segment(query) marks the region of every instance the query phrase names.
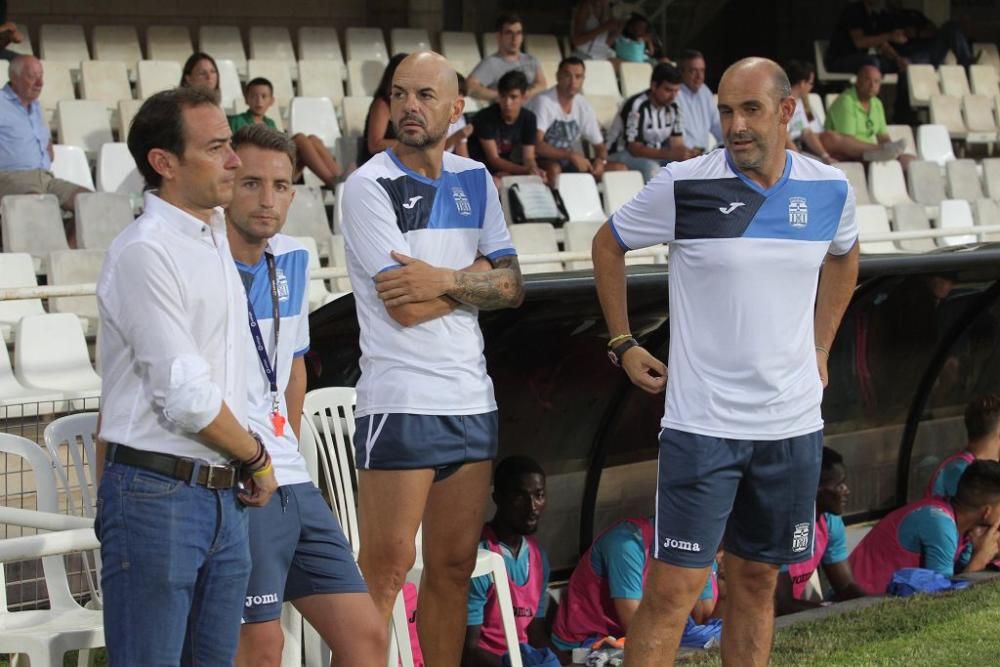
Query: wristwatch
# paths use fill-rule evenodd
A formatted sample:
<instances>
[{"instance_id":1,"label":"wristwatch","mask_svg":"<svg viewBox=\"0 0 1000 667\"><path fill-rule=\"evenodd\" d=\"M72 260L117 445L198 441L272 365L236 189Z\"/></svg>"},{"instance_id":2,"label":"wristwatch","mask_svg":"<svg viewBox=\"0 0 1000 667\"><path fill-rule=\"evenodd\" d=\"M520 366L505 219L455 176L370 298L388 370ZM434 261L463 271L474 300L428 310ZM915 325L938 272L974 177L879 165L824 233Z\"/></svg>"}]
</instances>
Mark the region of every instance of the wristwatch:
<instances>
[{"instance_id":1,"label":"wristwatch","mask_svg":"<svg viewBox=\"0 0 1000 667\"><path fill-rule=\"evenodd\" d=\"M639 343L635 339L630 337L619 343L613 347L609 347L607 353L610 361L616 366L620 367L622 358L626 351L634 347L638 347Z\"/></svg>"}]
</instances>

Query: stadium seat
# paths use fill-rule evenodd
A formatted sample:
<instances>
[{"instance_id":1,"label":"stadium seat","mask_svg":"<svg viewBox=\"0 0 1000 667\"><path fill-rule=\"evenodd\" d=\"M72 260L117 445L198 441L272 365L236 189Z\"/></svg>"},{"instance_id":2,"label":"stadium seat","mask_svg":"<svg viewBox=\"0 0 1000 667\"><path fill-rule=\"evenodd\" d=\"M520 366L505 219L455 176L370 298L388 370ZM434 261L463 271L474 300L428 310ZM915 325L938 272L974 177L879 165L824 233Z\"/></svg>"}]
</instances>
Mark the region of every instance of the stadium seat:
<instances>
[{"instance_id":1,"label":"stadium seat","mask_svg":"<svg viewBox=\"0 0 1000 667\"><path fill-rule=\"evenodd\" d=\"M981 226L994 225L1000 224L1000 203L990 199L980 199L973 204L973 211L977 225ZM1000 232L988 232L981 235L981 240L985 242L995 242L1000 241Z\"/></svg>"},{"instance_id":2,"label":"stadium seat","mask_svg":"<svg viewBox=\"0 0 1000 667\"><path fill-rule=\"evenodd\" d=\"M348 64L352 61L378 60L385 65L389 59L389 54L380 28L348 27L345 32L346 50L346 59Z\"/></svg>"},{"instance_id":3,"label":"stadium seat","mask_svg":"<svg viewBox=\"0 0 1000 667\"><path fill-rule=\"evenodd\" d=\"M56 124L59 129L60 143L79 146L83 148L90 160L96 159L102 145L113 140L109 116L105 103L91 100L60 100L56 112Z\"/></svg>"},{"instance_id":4,"label":"stadium seat","mask_svg":"<svg viewBox=\"0 0 1000 667\"><path fill-rule=\"evenodd\" d=\"M86 155L81 147L61 144L52 144L54 156L51 167L52 174L57 178L71 182L94 191L94 182Z\"/></svg>"},{"instance_id":5,"label":"stadium seat","mask_svg":"<svg viewBox=\"0 0 1000 667\"><path fill-rule=\"evenodd\" d=\"M94 60L81 62L81 94L83 99L102 102L107 109L114 111L116 116L119 101L125 99L133 99L126 63L114 61L100 61Z\"/></svg>"},{"instance_id":6,"label":"stadium seat","mask_svg":"<svg viewBox=\"0 0 1000 667\"><path fill-rule=\"evenodd\" d=\"M369 96L373 95L378 86L385 68L385 63L380 60L371 59L362 61L348 60L347 91L349 96Z\"/></svg>"},{"instance_id":7,"label":"stadium seat","mask_svg":"<svg viewBox=\"0 0 1000 667\"><path fill-rule=\"evenodd\" d=\"M330 293L324 281L320 279L309 279L308 291L309 309L311 312L321 307L333 299L334 295ZM305 247L309 254L309 271L320 268L318 245L315 239L310 236L298 236L293 237ZM289 234L286 228L283 233Z\"/></svg>"},{"instance_id":8,"label":"stadium seat","mask_svg":"<svg viewBox=\"0 0 1000 667\"><path fill-rule=\"evenodd\" d=\"M918 153L912 128L907 125L888 125L887 128L889 137L893 141L903 140L905 142L904 153L916 156Z\"/></svg>"},{"instance_id":9,"label":"stadium seat","mask_svg":"<svg viewBox=\"0 0 1000 667\"><path fill-rule=\"evenodd\" d=\"M283 233L298 237L310 237L315 240L317 247L320 251L325 252L331 230L331 226L326 213L322 196L319 190L308 186L295 186L296 195L289 208Z\"/></svg>"},{"instance_id":10,"label":"stadium seat","mask_svg":"<svg viewBox=\"0 0 1000 667\"><path fill-rule=\"evenodd\" d=\"M824 103L826 109L830 109L836 100L840 93L827 93L824 97Z\"/></svg>"},{"instance_id":11,"label":"stadium seat","mask_svg":"<svg viewBox=\"0 0 1000 667\"><path fill-rule=\"evenodd\" d=\"M9 80L9 61L0 59L0 86L3 86L7 84Z\"/></svg>"},{"instance_id":12,"label":"stadium seat","mask_svg":"<svg viewBox=\"0 0 1000 667\"><path fill-rule=\"evenodd\" d=\"M944 177L940 167L937 163L917 160L910 163L908 171L910 199L926 207L939 207L941 202L947 198ZM898 202L894 200L880 201L883 205L890 206ZM932 211L931 217L935 217Z\"/></svg>"},{"instance_id":13,"label":"stadium seat","mask_svg":"<svg viewBox=\"0 0 1000 667\"><path fill-rule=\"evenodd\" d=\"M932 124L942 125L947 128L949 135L952 139L964 139L968 133L961 113L961 99L945 95L933 95L930 100L930 119Z\"/></svg>"},{"instance_id":14,"label":"stadium seat","mask_svg":"<svg viewBox=\"0 0 1000 667\"><path fill-rule=\"evenodd\" d=\"M105 256L105 250L90 250L81 249L50 252L48 280L49 285L64 285L93 283L97 282ZM49 299L49 312L71 313L79 317L85 336L96 336L99 317L96 296L55 297Z\"/></svg>"},{"instance_id":15,"label":"stadium seat","mask_svg":"<svg viewBox=\"0 0 1000 667\"><path fill-rule=\"evenodd\" d=\"M936 162L943 167L947 161L955 159L951 141L947 127L935 124L924 124L917 127L917 146L920 159Z\"/></svg>"},{"instance_id":16,"label":"stadium seat","mask_svg":"<svg viewBox=\"0 0 1000 667\"><path fill-rule=\"evenodd\" d=\"M855 191L856 205L861 206L873 203L869 189L865 171L864 164L859 162L838 162L833 165L845 173L849 182Z\"/></svg>"},{"instance_id":17,"label":"stadium seat","mask_svg":"<svg viewBox=\"0 0 1000 667\"><path fill-rule=\"evenodd\" d=\"M137 63L142 59L142 53L135 27L130 25L99 25L94 27L92 35L94 60L124 62L131 78L135 79Z\"/></svg>"},{"instance_id":18,"label":"stadium seat","mask_svg":"<svg viewBox=\"0 0 1000 667\"><path fill-rule=\"evenodd\" d=\"M346 79L346 66L336 29L331 27L304 26L299 28L298 33L299 59L309 61L319 60L324 61L335 61L339 69L342 79Z\"/></svg>"},{"instance_id":19,"label":"stadium seat","mask_svg":"<svg viewBox=\"0 0 1000 667\"><path fill-rule=\"evenodd\" d=\"M176 87L182 76L182 64L169 60L141 60L138 64L137 87L137 99L145 99L158 92Z\"/></svg>"},{"instance_id":20,"label":"stadium seat","mask_svg":"<svg viewBox=\"0 0 1000 667\"><path fill-rule=\"evenodd\" d=\"M939 225L941 229L970 227L974 225L972 213L969 201L950 199L942 202L940 220ZM938 240L940 245L945 246L972 244L978 242L978 237L974 234L960 234L960 235L940 237Z\"/></svg>"},{"instance_id":21,"label":"stadium seat","mask_svg":"<svg viewBox=\"0 0 1000 667\"><path fill-rule=\"evenodd\" d=\"M530 274L554 272L559 272L563 270L562 263L558 261L537 263L524 262L523 258L527 255L540 254L553 254L559 252L554 226L548 223L521 223L510 226L510 233L515 248L522 259L521 270L523 274Z\"/></svg>"},{"instance_id":22,"label":"stadium seat","mask_svg":"<svg viewBox=\"0 0 1000 667\"><path fill-rule=\"evenodd\" d=\"M604 193L604 213L609 216L624 204L633 198L644 186L643 173L636 171L606 171L603 177L601 187Z\"/></svg>"},{"instance_id":23,"label":"stadium seat","mask_svg":"<svg viewBox=\"0 0 1000 667\"><path fill-rule=\"evenodd\" d=\"M441 51L446 58L453 63L471 63L476 64L483 58L474 34L470 32L453 32L445 31L440 33Z\"/></svg>"},{"instance_id":24,"label":"stadium seat","mask_svg":"<svg viewBox=\"0 0 1000 667\"><path fill-rule=\"evenodd\" d=\"M17 380L12 367L6 345L0 345L0 415L6 419L26 417L65 411L67 406L65 402L63 393L58 391L53 392L23 387Z\"/></svg>"},{"instance_id":25,"label":"stadium seat","mask_svg":"<svg viewBox=\"0 0 1000 667\"><path fill-rule=\"evenodd\" d=\"M6 250L0 254L0 288L37 287L35 263L31 254L24 252L11 252ZM22 317L31 315L44 314L44 310L41 299L17 299L15 300L0 300L0 335L5 343L11 343L13 339L13 333L17 323ZM6 354L5 346L0 345L4 349L0 354Z\"/></svg>"},{"instance_id":26,"label":"stadium seat","mask_svg":"<svg viewBox=\"0 0 1000 667\"><path fill-rule=\"evenodd\" d=\"M814 40L814 54L816 73L816 78L820 83L843 82L849 82L853 80L854 74L833 72L827 71L825 63L825 55L828 44L827 40Z\"/></svg>"},{"instance_id":27,"label":"stadium seat","mask_svg":"<svg viewBox=\"0 0 1000 667\"><path fill-rule=\"evenodd\" d=\"M556 36L552 34L526 33L524 37L524 51L534 56L540 60L547 60L560 61L563 56ZM591 62L607 62L605 61L588 61L588 76Z\"/></svg>"},{"instance_id":28,"label":"stadium seat","mask_svg":"<svg viewBox=\"0 0 1000 667\"><path fill-rule=\"evenodd\" d=\"M986 187L985 188L987 196L995 200L1000 200L1000 158L987 158L982 161L983 179Z\"/></svg>"},{"instance_id":29,"label":"stadium seat","mask_svg":"<svg viewBox=\"0 0 1000 667\"><path fill-rule=\"evenodd\" d=\"M593 108L598 120L600 126L606 133L611 126L622 102L621 96L616 95L612 96L608 95L587 95L586 98Z\"/></svg>"},{"instance_id":30,"label":"stadium seat","mask_svg":"<svg viewBox=\"0 0 1000 667\"><path fill-rule=\"evenodd\" d=\"M893 226L896 231L924 231L932 228L924 206L909 201L897 204L892 207L893 213ZM894 242L900 249L912 252L925 252L936 248L936 242L930 238L903 240Z\"/></svg>"},{"instance_id":31,"label":"stadium seat","mask_svg":"<svg viewBox=\"0 0 1000 667\"><path fill-rule=\"evenodd\" d=\"M937 68L941 83L941 93L960 98L965 95L970 93L969 82L967 77L965 68L959 65L941 65Z\"/></svg>"},{"instance_id":32,"label":"stadium seat","mask_svg":"<svg viewBox=\"0 0 1000 667\"><path fill-rule=\"evenodd\" d=\"M282 110L286 109L294 96L294 93L290 71L286 62L274 60L262 60L252 59L247 62L247 77L248 81L258 77L266 78L272 83L274 97L277 104Z\"/></svg>"},{"instance_id":33,"label":"stadium seat","mask_svg":"<svg viewBox=\"0 0 1000 667\"><path fill-rule=\"evenodd\" d=\"M75 201L75 219L78 247L90 250L106 250L114 238L129 224L133 221L132 207L128 196L122 194L102 192L80 194Z\"/></svg>"},{"instance_id":34,"label":"stadium seat","mask_svg":"<svg viewBox=\"0 0 1000 667\"><path fill-rule=\"evenodd\" d=\"M331 99L334 103L339 105L345 94L343 79L339 65L329 60L299 60L298 65L298 94L302 97L326 97Z\"/></svg>"},{"instance_id":35,"label":"stadium seat","mask_svg":"<svg viewBox=\"0 0 1000 667\"><path fill-rule=\"evenodd\" d=\"M608 218L601 203L597 185L592 175L588 173L561 173L555 187L559 191L570 222L591 221L598 221L603 222Z\"/></svg>"},{"instance_id":36,"label":"stadium seat","mask_svg":"<svg viewBox=\"0 0 1000 667\"><path fill-rule=\"evenodd\" d=\"M285 62L294 68L297 61L289 31L284 26L250 26L249 31L249 51L250 59L261 60L273 60Z\"/></svg>"},{"instance_id":37,"label":"stadium seat","mask_svg":"<svg viewBox=\"0 0 1000 667\"><path fill-rule=\"evenodd\" d=\"M48 269L48 254L54 250L63 250L68 248L60 207L56 195L46 194L44 195L7 195L0 202L0 226L4 252L17 252L30 253L33 259L35 274L46 274Z\"/></svg>"},{"instance_id":38,"label":"stadium seat","mask_svg":"<svg viewBox=\"0 0 1000 667\"><path fill-rule=\"evenodd\" d=\"M602 60L587 60L586 73L582 91L585 96L601 95L619 97L621 96L613 65L610 61Z\"/></svg>"},{"instance_id":39,"label":"stadium seat","mask_svg":"<svg viewBox=\"0 0 1000 667\"><path fill-rule=\"evenodd\" d=\"M649 89L652 70L652 65L644 62L640 63L636 62L622 62L620 65L620 74L621 92L624 97L628 98ZM553 85L556 83L554 79L548 82Z\"/></svg>"},{"instance_id":40,"label":"stadium seat","mask_svg":"<svg viewBox=\"0 0 1000 667\"><path fill-rule=\"evenodd\" d=\"M26 55L33 55L35 53L27 25L20 23L15 23L16 26L23 38L22 43L10 43L5 48L16 53Z\"/></svg>"},{"instance_id":41,"label":"stadium seat","mask_svg":"<svg viewBox=\"0 0 1000 667\"><path fill-rule=\"evenodd\" d=\"M432 50L432 45L430 37L427 30L422 28L393 28L390 32L390 45L392 54L403 53L411 53L422 51Z\"/></svg>"},{"instance_id":42,"label":"stadium seat","mask_svg":"<svg viewBox=\"0 0 1000 667\"><path fill-rule=\"evenodd\" d=\"M182 65L194 51L189 28L185 26L163 25L155 25L148 28L146 32L146 48L148 59L156 61L172 61Z\"/></svg>"},{"instance_id":43,"label":"stadium seat","mask_svg":"<svg viewBox=\"0 0 1000 667\"><path fill-rule=\"evenodd\" d=\"M872 196L876 203L890 208L898 203L904 203L912 201L907 193L906 185L901 165L897 160L882 162L874 162L870 164L869 172L870 190Z\"/></svg>"},{"instance_id":44,"label":"stadium seat","mask_svg":"<svg viewBox=\"0 0 1000 667\"><path fill-rule=\"evenodd\" d=\"M912 64L906 68L909 86L908 92L911 106L916 107L927 107L930 103L932 96L940 94L937 72L932 65L918 64Z\"/></svg>"},{"instance_id":45,"label":"stadium seat","mask_svg":"<svg viewBox=\"0 0 1000 667\"><path fill-rule=\"evenodd\" d=\"M343 195L345 184L342 180L341 182L337 183L334 194L335 198L333 209L333 218L332 231L336 236L342 233L341 223L342 219Z\"/></svg>"},{"instance_id":46,"label":"stadium seat","mask_svg":"<svg viewBox=\"0 0 1000 667\"><path fill-rule=\"evenodd\" d=\"M83 30L82 25L44 24L40 27L39 34L40 49L39 53L41 60L69 63L74 77L78 75L80 62L90 60L90 56Z\"/></svg>"},{"instance_id":47,"label":"stadium seat","mask_svg":"<svg viewBox=\"0 0 1000 667\"><path fill-rule=\"evenodd\" d=\"M55 113L60 100L74 100L76 96L71 69L74 67L78 69L79 65L74 66L69 63L54 61L43 61L44 85L39 98L39 102L45 114L47 122L53 130L58 130L55 121Z\"/></svg>"},{"instance_id":48,"label":"stadium seat","mask_svg":"<svg viewBox=\"0 0 1000 667\"><path fill-rule=\"evenodd\" d=\"M347 96L342 100L343 110L344 132L345 136L362 137L369 108L373 100L371 96Z\"/></svg>"},{"instance_id":49,"label":"stadium seat","mask_svg":"<svg viewBox=\"0 0 1000 667\"><path fill-rule=\"evenodd\" d=\"M229 114L241 113L247 109L239 74L235 63L227 59L218 59L217 64L222 108Z\"/></svg>"},{"instance_id":50,"label":"stadium seat","mask_svg":"<svg viewBox=\"0 0 1000 667\"><path fill-rule=\"evenodd\" d=\"M978 95L984 95L992 98L997 94L1000 83L1000 72L996 69L989 65L978 64L970 66L969 71L971 88L971 92Z\"/></svg>"},{"instance_id":51,"label":"stadium seat","mask_svg":"<svg viewBox=\"0 0 1000 667\"><path fill-rule=\"evenodd\" d=\"M212 55L215 60L223 59L232 61L241 77L246 77L248 72L247 58L239 28L235 26L213 25L200 25L198 33L198 50Z\"/></svg>"},{"instance_id":52,"label":"stadium seat","mask_svg":"<svg viewBox=\"0 0 1000 667\"><path fill-rule=\"evenodd\" d=\"M545 78L547 86L551 88L556 85L556 81L559 61L547 60L539 60L539 66Z\"/></svg>"},{"instance_id":53,"label":"stadium seat","mask_svg":"<svg viewBox=\"0 0 1000 667\"><path fill-rule=\"evenodd\" d=\"M998 72L1000 72L1000 52L996 43L992 42L975 42L972 47L974 53L978 52L982 53L979 60L979 64L992 66Z\"/></svg>"},{"instance_id":54,"label":"stadium seat","mask_svg":"<svg viewBox=\"0 0 1000 667\"><path fill-rule=\"evenodd\" d=\"M962 110L967 131L966 143L991 143L996 141L998 133L998 125L994 115L994 99L986 96L969 94L962 98Z\"/></svg>"},{"instance_id":55,"label":"stadium seat","mask_svg":"<svg viewBox=\"0 0 1000 667\"><path fill-rule=\"evenodd\" d=\"M815 93L809 93L809 107L821 127L825 125L826 114L826 110L823 104L823 101L819 94Z\"/></svg>"},{"instance_id":56,"label":"stadium seat","mask_svg":"<svg viewBox=\"0 0 1000 667\"><path fill-rule=\"evenodd\" d=\"M329 266L347 268L345 239L342 235L338 233L330 234L329 241ZM332 279L330 282L334 289L334 292L340 293L352 291L352 286L348 277Z\"/></svg>"},{"instance_id":57,"label":"stadium seat","mask_svg":"<svg viewBox=\"0 0 1000 667\"><path fill-rule=\"evenodd\" d=\"M76 316L69 313L54 313L24 317L17 325L15 335L15 356L14 365L16 378L25 387L69 392L78 398L100 396L101 380L92 367L86 341Z\"/></svg>"},{"instance_id":58,"label":"stadium seat","mask_svg":"<svg viewBox=\"0 0 1000 667\"><path fill-rule=\"evenodd\" d=\"M856 207L856 216L860 238L860 249L863 254L894 253L901 251L890 241L882 241L868 242L864 240L866 235L882 234L891 232L887 213L885 207L878 205L861 205Z\"/></svg>"},{"instance_id":59,"label":"stadium seat","mask_svg":"<svg viewBox=\"0 0 1000 667\"><path fill-rule=\"evenodd\" d=\"M573 222L565 224L563 228L565 233L565 248L567 252L591 253L593 237L604 223L594 221L587 222ZM589 260L566 261L566 270L588 270L593 269L593 263Z\"/></svg>"},{"instance_id":60,"label":"stadium seat","mask_svg":"<svg viewBox=\"0 0 1000 667\"><path fill-rule=\"evenodd\" d=\"M102 192L118 193L131 197L140 197L143 191L144 181L125 142L108 142L101 146L97 162L96 179L97 188Z\"/></svg>"},{"instance_id":61,"label":"stadium seat","mask_svg":"<svg viewBox=\"0 0 1000 667\"><path fill-rule=\"evenodd\" d=\"M515 184L524 183L536 184L544 186L542 179L536 175L511 175L501 177L501 184L499 190L502 211L509 224L513 223L513 217L509 202L509 191Z\"/></svg>"},{"instance_id":62,"label":"stadium seat","mask_svg":"<svg viewBox=\"0 0 1000 667\"><path fill-rule=\"evenodd\" d=\"M975 161L970 159L957 159L947 163L946 168L949 195L953 199L960 199L972 202L984 198L984 195Z\"/></svg>"},{"instance_id":63,"label":"stadium seat","mask_svg":"<svg viewBox=\"0 0 1000 667\"><path fill-rule=\"evenodd\" d=\"M118 106L118 123L116 127L119 139L124 143L127 139L128 131L132 120L142 105L144 100L136 99L138 100L120 100Z\"/></svg>"},{"instance_id":64,"label":"stadium seat","mask_svg":"<svg viewBox=\"0 0 1000 667\"><path fill-rule=\"evenodd\" d=\"M302 133L315 135L321 138L326 146L331 149L336 146L336 140L341 136L334 105L328 97L297 97L292 100L290 112L289 130L290 134Z\"/></svg>"}]
</instances>

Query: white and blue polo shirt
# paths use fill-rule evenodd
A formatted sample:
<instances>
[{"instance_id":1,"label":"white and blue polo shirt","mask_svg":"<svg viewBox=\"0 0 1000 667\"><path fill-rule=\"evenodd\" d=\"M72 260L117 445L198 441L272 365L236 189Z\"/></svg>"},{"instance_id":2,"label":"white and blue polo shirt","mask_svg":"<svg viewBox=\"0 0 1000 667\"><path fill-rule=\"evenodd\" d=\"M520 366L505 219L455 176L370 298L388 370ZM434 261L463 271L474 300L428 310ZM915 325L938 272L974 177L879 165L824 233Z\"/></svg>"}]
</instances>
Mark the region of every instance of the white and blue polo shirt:
<instances>
[{"instance_id":1,"label":"white and blue polo shirt","mask_svg":"<svg viewBox=\"0 0 1000 667\"><path fill-rule=\"evenodd\" d=\"M275 260L280 322L276 371L281 413L288 419L288 410L285 399L293 358L303 356L309 349L309 306L308 299L309 255L304 246L290 236L277 234L268 241L266 252L273 254ZM270 418L272 402L269 383L252 340L246 347L248 370L248 415L251 428L261 436L271 456L278 484L283 486L311 482L292 427L286 424L283 437L275 436ZM253 267L236 261L236 267L246 289L271 363L275 361L273 305L267 258L263 256ZM247 337L251 336L248 323L244 325Z\"/></svg>"},{"instance_id":2,"label":"white and blue polo shirt","mask_svg":"<svg viewBox=\"0 0 1000 667\"><path fill-rule=\"evenodd\" d=\"M357 385L357 415L396 413L435 415L465 415L486 413L496 409L492 383L487 374L477 308L461 305L449 314L412 327L404 327L391 318L375 290L374 277L381 271L398 266L389 253L394 250L442 268L461 269L470 266L480 254L492 260L515 253L493 181L483 164L445 152L441 177L434 181L406 168L390 149L373 157L347 179L343 196L343 227L348 265L360 327L361 377Z\"/></svg>"},{"instance_id":3,"label":"white and blue polo shirt","mask_svg":"<svg viewBox=\"0 0 1000 667\"><path fill-rule=\"evenodd\" d=\"M620 245L627 250L670 242L669 298L670 302L669 373L662 426L699 435L748 440L779 440L815 432L823 427L820 406L823 392L815 360L813 318L819 271L827 252L837 255L848 253L857 241L854 194L842 171L789 151L784 172L778 183L765 190L745 176L730 162L726 149L719 149L690 161L670 163L631 200L611 215L610 226Z\"/></svg>"}]
</instances>

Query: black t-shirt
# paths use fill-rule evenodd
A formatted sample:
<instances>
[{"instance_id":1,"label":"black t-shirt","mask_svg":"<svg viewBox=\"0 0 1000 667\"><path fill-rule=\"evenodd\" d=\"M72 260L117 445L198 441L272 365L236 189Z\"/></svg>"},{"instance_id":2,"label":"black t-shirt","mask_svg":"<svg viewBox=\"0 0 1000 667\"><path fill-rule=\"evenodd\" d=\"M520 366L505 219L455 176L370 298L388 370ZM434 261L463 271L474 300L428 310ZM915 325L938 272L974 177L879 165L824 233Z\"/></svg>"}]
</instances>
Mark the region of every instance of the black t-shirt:
<instances>
[{"instance_id":1,"label":"black t-shirt","mask_svg":"<svg viewBox=\"0 0 1000 667\"><path fill-rule=\"evenodd\" d=\"M863 2L852 2L845 7L838 19L828 47L828 61L833 61L839 58L867 52L855 46L850 34L852 30L861 29L864 35L875 35L886 31L882 16L877 13L869 13Z\"/></svg>"},{"instance_id":2,"label":"black t-shirt","mask_svg":"<svg viewBox=\"0 0 1000 667\"><path fill-rule=\"evenodd\" d=\"M524 107L513 124L508 124L503 121L499 105L495 103L475 114L472 122L474 130L468 145L470 158L485 163L486 157L480 143L480 139L492 140L496 141L499 157L517 163L522 163L521 145L535 145L537 136L537 120L535 114Z\"/></svg>"}]
</instances>

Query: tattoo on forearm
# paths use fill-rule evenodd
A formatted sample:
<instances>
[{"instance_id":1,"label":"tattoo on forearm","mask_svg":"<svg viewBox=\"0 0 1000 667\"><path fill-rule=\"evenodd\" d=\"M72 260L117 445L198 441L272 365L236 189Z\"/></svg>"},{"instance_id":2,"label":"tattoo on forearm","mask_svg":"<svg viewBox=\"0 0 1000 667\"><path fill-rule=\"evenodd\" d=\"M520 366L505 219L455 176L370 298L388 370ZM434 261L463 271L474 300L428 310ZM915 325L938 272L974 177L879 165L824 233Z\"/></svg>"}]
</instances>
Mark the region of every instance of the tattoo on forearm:
<instances>
[{"instance_id":1,"label":"tattoo on forearm","mask_svg":"<svg viewBox=\"0 0 1000 667\"><path fill-rule=\"evenodd\" d=\"M458 272L455 288L446 293L452 298L464 304L474 306L482 310L493 310L519 306L523 300L524 294L523 280L516 255L498 258L494 263L492 270L483 272Z\"/></svg>"}]
</instances>

